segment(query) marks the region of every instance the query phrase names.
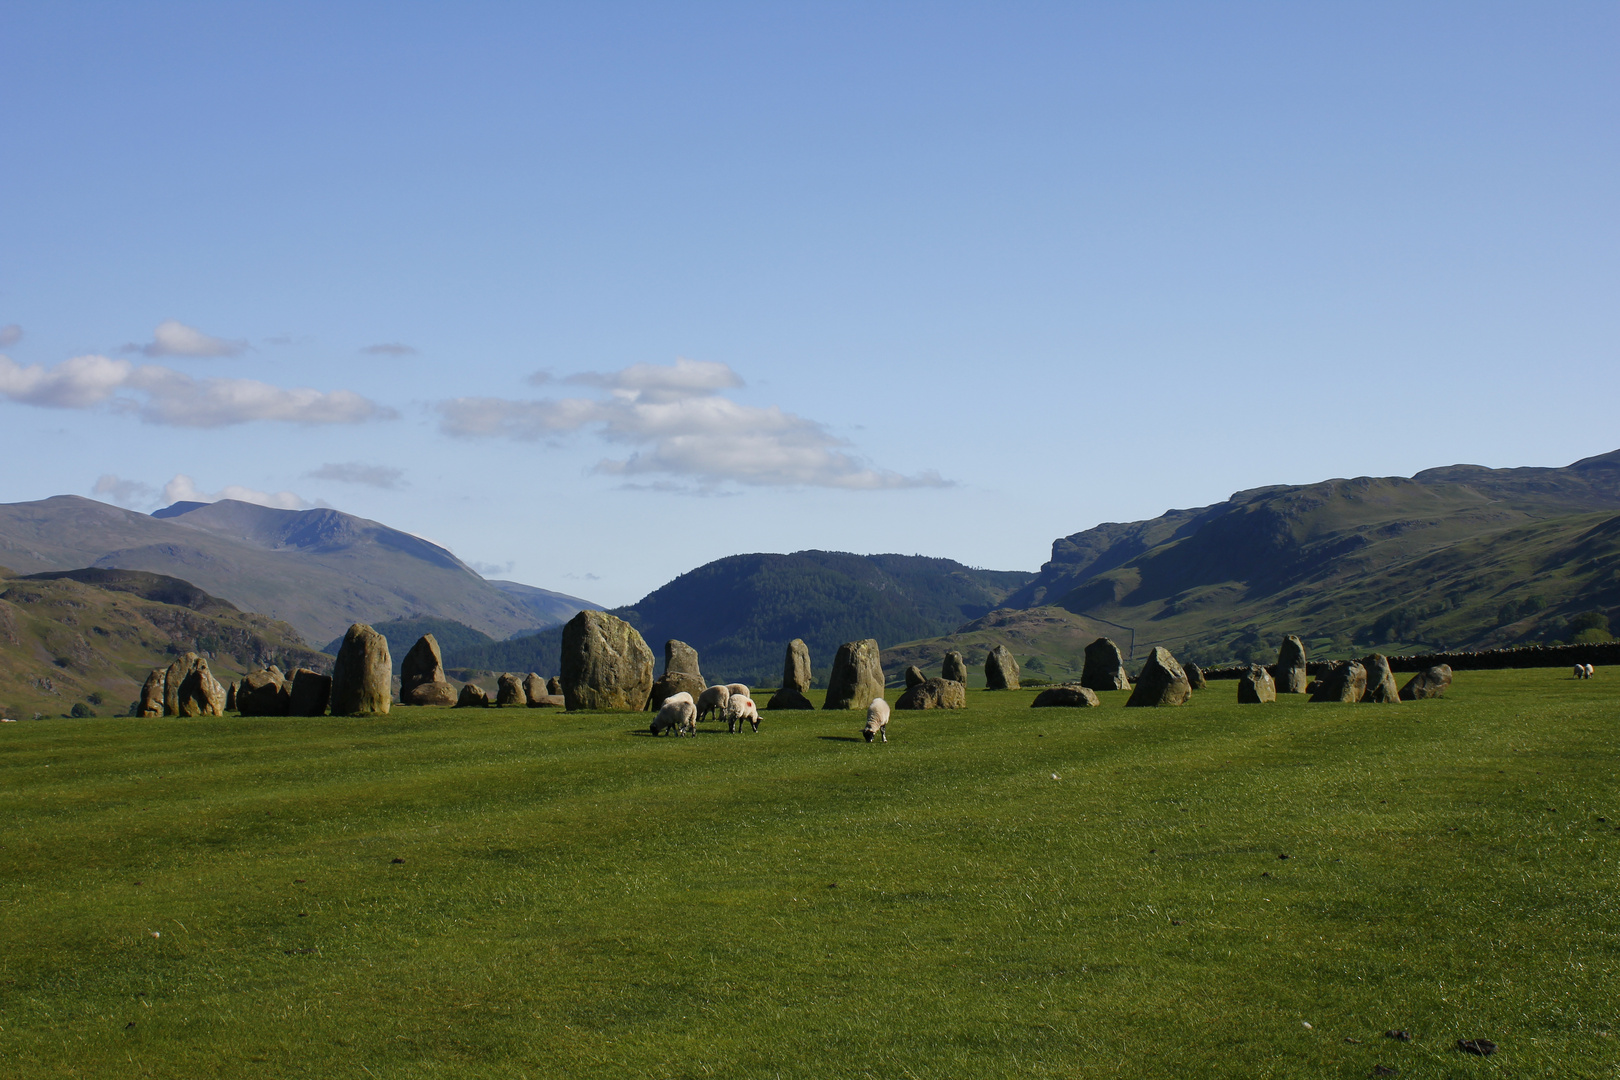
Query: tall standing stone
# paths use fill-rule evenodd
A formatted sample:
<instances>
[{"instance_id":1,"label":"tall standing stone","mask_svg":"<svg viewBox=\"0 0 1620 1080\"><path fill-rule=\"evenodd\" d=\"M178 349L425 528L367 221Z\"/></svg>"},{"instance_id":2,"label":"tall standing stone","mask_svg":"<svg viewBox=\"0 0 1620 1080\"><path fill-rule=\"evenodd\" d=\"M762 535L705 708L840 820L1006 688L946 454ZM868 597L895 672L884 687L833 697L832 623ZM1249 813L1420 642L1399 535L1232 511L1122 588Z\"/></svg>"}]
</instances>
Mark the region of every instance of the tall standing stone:
<instances>
[{"instance_id":1,"label":"tall standing stone","mask_svg":"<svg viewBox=\"0 0 1620 1080\"><path fill-rule=\"evenodd\" d=\"M179 690L185 676L197 658L197 654L187 651L165 669L164 687L163 716L180 716L179 699Z\"/></svg>"},{"instance_id":2,"label":"tall standing stone","mask_svg":"<svg viewBox=\"0 0 1620 1080\"><path fill-rule=\"evenodd\" d=\"M1096 691L1129 690L1131 686L1122 655L1117 645L1106 637L1100 637L1086 647L1080 685Z\"/></svg>"},{"instance_id":3,"label":"tall standing stone","mask_svg":"<svg viewBox=\"0 0 1620 1080\"><path fill-rule=\"evenodd\" d=\"M432 683L446 683L441 649L432 633L421 636L407 653L401 662L401 702L411 702L411 692L421 685Z\"/></svg>"},{"instance_id":4,"label":"tall standing stone","mask_svg":"<svg viewBox=\"0 0 1620 1080\"><path fill-rule=\"evenodd\" d=\"M529 672L523 681L523 687L526 704L530 707L540 707L551 704L544 699L549 697L545 681L537 673Z\"/></svg>"},{"instance_id":5,"label":"tall standing stone","mask_svg":"<svg viewBox=\"0 0 1620 1080\"><path fill-rule=\"evenodd\" d=\"M138 716L148 718L164 716L165 680L165 669L159 668L151 671L142 687Z\"/></svg>"},{"instance_id":6,"label":"tall standing stone","mask_svg":"<svg viewBox=\"0 0 1620 1080\"><path fill-rule=\"evenodd\" d=\"M292 674L287 684L288 694L287 714L292 716L313 717L325 715L330 700L332 677L306 668L298 668Z\"/></svg>"},{"instance_id":7,"label":"tall standing stone","mask_svg":"<svg viewBox=\"0 0 1620 1080\"><path fill-rule=\"evenodd\" d=\"M1331 702L1354 703L1362 700L1367 684L1366 669L1357 661L1341 661L1333 664L1329 671L1317 683L1317 687L1310 700L1314 702Z\"/></svg>"},{"instance_id":8,"label":"tall standing stone","mask_svg":"<svg viewBox=\"0 0 1620 1080\"><path fill-rule=\"evenodd\" d=\"M235 711L237 708L236 700L238 688L238 684L233 680L227 687L226 707L227 711Z\"/></svg>"},{"instance_id":9,"label":"tall standing stone","mask_svg":"<svg viewBox=\"0 0 1620 1080\"><path fill-rule=\"evenodd\" d=\"M1275 672L1275 683L1279 693L1306 693L1309 682L1306 649L1301 639L1295 635L1288 635L1280 647Z\"/></svg>"},{"instance_id":10,"label":"tall standing stone","mask_svg":"<svg viewBox=\"0 0 1620 1080\"><path fill-rule=\"evenodd\" d=\"M967 667L961 652L953 650L946 652L942 664L941 677L947 680L959 682L965 685L967 681Z\"/></svg>"},{"instance_id":11,"label":"tall standing stone","mask_svg":"<svg viewBox=\"0 0 1620 1080\"><path fill-rule=\"evenodd\" d=\"M682 692L691 694L695 702L707 687L700 670L698 653L691 645L675 639L668 639L665 645L665 671L652 685L643 711L658 712L666 699Z\"/></svg>"},{"instance_id":12,"label":"tall standing stone","mask_svg":"<svg viewBox=\"0 0 1620 1080\"><path fill-rule=\"evenodd\" d=\"M562 684L560 676L552 676L547 680L546 685L548 696L562 696Z\"/></svg>"},{"instance_id":13,"label":"tall standing stone","mask_svg":"<svg viewBox=\"0 0 1620 1080\"><path fill-rule=\"evenodd\" d=\"M351 625L340 647L333 667L330 712L335 716L369 714L385 714L390 712L392 663L386 638L369 626L359 623Z\"/></svg>"},{"instance_id":14,"label":"tall standing stone","mask_svg":"<svg viewBox=\"0 0 1620 1080\"><path fill-rule=\"evenodd\" d=\"M653 681L654 656L640 634L628 623L606 612L587 610L580 612L564 626L561 645L562 687L567 710L594 709L617 711L640 711L647 702Z\"/></svg>"},{"instance_id":15,"label":"tall standing stone","mask_svg":"<svg viewBox=\"0 0 1620 1080\"><path fill-rule=\"evenodd\" d=\"M1266 668L1260 665L1250 665L1238 680L1237 699L1240 704L1253 704L1276 702L1276 688L1274 680Z\"/></svg>"},{"instance_id":16,"label":"tall standing stone","mask_svg":"<svg viewBox=\"0 0 1620 1080\"><path fill-rule=\"evenodd\" d=\"M213 677L205 658L196 657L182 679L178 694L178 716L223 716L225 711L226 689Z\"/></svg>"},{"instance_id":17,"label":"tall standing stone","mask_svg":"<svg viewBox=\"0 0 1620 1080\"><path fill-rule=\"evenodd\" d=\"M1003 644L999 644L988 653L985 664L986 689L991 690L1015 690L1021 687L1019 665L1010 650Z\"/></svg>"},{"instance_id":18,"label":"tall standing stone","mask_svg":"<svg viewBox=\"0 0 1620 1080\"><path fill-rule=\"evenodd\" d=\"M1184 666L1191 687L1194 691L1207 689L1207 680L1201 667L1195 663L1189 663Z\"/></svg>"},{"instance_id":19,"label":"tall standing stone","mask_svg":"<svg viewBox=\"0 0 1620 1080\"><path fill-rule=\"evenodd\" d=\"M1192 691L1185 672L1169 651L1156 645L1151 651L1127 703L1127 707L1160 706L1180 706L1190 699Z\"/></svg>"},{"instance_id":20,"label":"tall standing stone","mask_svg":"<svg viewBox=\"0 0 1620 1080\"><path fill-rule=\"evenodd\" d=\"M808 648L804 640L796 638L788 644L785 655L781 689L797 691L801 694L810 688L812 677L811 663Z\"/></svg>"},{"instance_id":21,"label":"tall standing stone","mask_svg":"<svg viewBox=\"0 0 1620 1080\"><path fill-rule=\"evenodd\" d=\"M1427 671L1417 674L1401 688L1399 696L1404 701L1410 701L1441 697L1452 681L1452 670L1448 665L1442 664L1430 667Z\"/></svg>"},{"instance_id":22,"label":"tall standing stone","mask_svg":"<svg viewBox=\"0 0 1620 1080\"><path fill-rule=\"evenodd\" d=\"M874 638L860 641L846 642L839 647L832 666L824 709L866 709L872 700L882 696L885 682L881 667L879 646Z\"/></svg>"},{"instance_id":23,"label":"tall standing stone","mask_svg":"<svg viewBox=\"0 0 1620 1080\"><path fill-rule=\"evenodd\" d=\"M915 665L911 665L906 668L904 675L906 686L908 690L927 681L927 677L923 673L920 668Z\"/></svg>"},{"instance_id":24,"label":"tall standing stone","mask_svg":"<svg viewBox=\"0 0 1620 1080\"><path fill-rule=\"evenodd\" d=\"M1387 657L1376 653L1364 658L1361 662L1366 671L1366 687L1361 700L1370 703L1397 703L1400 699L1399 691Z\"/></svg>"},{"instance_id":25,"label":"tall standing stone","mask_svg":"<svg viewBox=\"0 0 1620 1080\"><path fill-rule=\"evenodd\" d=\"M702 677L698 654L695 648L684 642L674 639L668 639L665 645L665 660L664 675L677 672L695 676L701 683Z\"/></svg>"}]
</instances>

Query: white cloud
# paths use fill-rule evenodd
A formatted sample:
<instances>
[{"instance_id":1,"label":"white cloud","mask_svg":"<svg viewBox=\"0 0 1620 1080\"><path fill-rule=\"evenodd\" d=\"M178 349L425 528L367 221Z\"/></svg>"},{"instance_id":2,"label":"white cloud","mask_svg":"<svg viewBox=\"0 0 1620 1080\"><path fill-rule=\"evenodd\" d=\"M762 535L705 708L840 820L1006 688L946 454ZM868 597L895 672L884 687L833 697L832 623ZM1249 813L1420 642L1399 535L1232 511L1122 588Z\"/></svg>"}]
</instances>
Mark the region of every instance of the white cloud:
<instances>
[{"instance_id":1,"label":"white cloud","mask_svg":"<svg viewBox=\"0 0 1620 1080\"><path fill-rule=\"evenodd\" d=\"M390 356L398 357L416 355L419 351L414 347L401 343L394 342L376 344L365 347L360 350L363 354Z\"/></svg>"},{"instance_id":2,"label":"white cloud","mask_svg":"<svg viewBox=\"0 0 1620 1080\"><path fill-rule=\"evenodd\" d=\"M950 485L934 471L912 476L871 467L846 449L850 443L829 433L823 424L776 408L748 406L719 395L719 391L744 385L729 365L679 360L672 367L641 364L613 373L568 376L566 382L596 386L608 392L605 397L517 401L495 398L459 398L439 404L441 432L460 438L498 437L530 441L591 428L606 441L637 448L626 457L598 462L597 472L628 477L658 475L682 477L707 490L727 481L751 486L815 486L866 490Z\"/></svg>"},{"instance_id":3,"label":"white cloud","mask_svg":"<svg viewBox=\"0 0 1620 1080\"><path fill-rule=\"evenodd\" d=\"M511 561L499 564L476 561L472 561L467 564L483 578L501 577L509 573L515 568L515 562Z\"/></svg>"},{"instance_id":4,"label":"white cloud","mask_svg":"<svg viewBox=\"0 0 1620 1080\"><path fill-rule=\"evenodd\" d=\"M123 479L114 474L102 474L91 489L94 494L107 496L115 503L128 507L143 507L153 505L158 494L157 489L148 484L137 481Z\"/></svg>"},{"instance_id":5,"label":"white cloud","mask_svg":"<svg viewBox=\"0 0 1620 1080\"><path fill-rule=\"evenodd\" d=\"M345 463L326 463L317 469L305 474L309 478L363 485L389 490L397 489L403 486L403 470L392 467L349 462Z\"/></svg>"},{"instance_id":6,"label":"white cloud","mask_svg":"<svg viewBox=\"0 0 1620 1080\"><path fill-rule=\"evenodd\" d=\"M221 339L174 320L166 320L156 327L152 341L144 345L132 347L132 351L138 351L149 357L199 357L210 358L238 356L248 348L245 342Z\"/></svg>"},{"instance_id":7,"label":"white cloud","mask_svg":"<svg viewBox=\"0 0 1620 1080\"><path fill-rule=\"evenodd\" d=\"M17 343L23 336L23 330L19 324L13 323L0 327L0 348L7 348Z\"/></svg>"},{"instance_id":8,"label":"white cloud","mask_svg":"<svg viewBox=\"0 0 1620 1080\"><path fill-rule=\"evenodd\" d=\"M89 408L106 403L117 411L133 413L148 423L179 427L212 428L264 420L310 425L359 422L393 418L397 413L349 390L322 392L307 388L285 389L250 379L194 377L159 365L134 365L128 361L93 355L72 358L49 368L42 365L23 366L0 354L0 396L22 404L59 408Z\"/></svg>"},{"instance_id":9,"label":"white cloud","mask_svg":"<svg viewBox=\"0 0 1620 1080\"><path fill-rule=\"evenodd\" d=\"M162 500L166 506L178 502L198 502L211 503L228 499L281 509L296 510L307 509L317 505L290 491L268 493L237 485L228 485L216 492L206 493L199 489L191 476L178 474L163 487Z\"/></svg>"}]
</instances>

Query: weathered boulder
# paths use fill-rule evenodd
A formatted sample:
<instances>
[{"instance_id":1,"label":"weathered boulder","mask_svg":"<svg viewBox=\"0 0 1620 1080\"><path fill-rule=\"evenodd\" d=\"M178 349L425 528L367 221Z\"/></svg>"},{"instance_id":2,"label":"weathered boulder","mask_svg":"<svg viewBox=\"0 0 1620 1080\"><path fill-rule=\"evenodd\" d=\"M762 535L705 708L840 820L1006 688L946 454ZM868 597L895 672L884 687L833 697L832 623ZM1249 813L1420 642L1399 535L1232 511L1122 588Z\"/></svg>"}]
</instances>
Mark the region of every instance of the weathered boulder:
<instances>
[{"instance_id":1,"label":"weathered boulder","mask_svg":"<svg viewBox=\"0 0 1620 1080\"><path fill-rule=\"evenodd\" d=\"M181 682L178 695L178 707L180 716L222 716L225 710L226 696L225 688L212 676L206 659L198 656L192 663Z\"/></svg>"},{"instance_id":2,"label":"weathered boulder","mask_svg":"<svg viewBox=\"0 0 1620 1080\"><path fill-rule=\"evenodd\" d=\"M527 700L522 681L515 675L511 673L504 673L497 679L497 688L496 705L501 706L527 706Z\"/></svg>"},{"instance_id":3,"label":"weathered boulder","mask_svg":"<svg viewBox=\"0 0 1620 1080\"><path fill-rule=\"evenodd\" d=\"M422 707L450 707L456 705L459 699L457 688L447 681L442 682L424 682L401 694L401 704Z\"/></svg>"},{"instance_id":4,"label":"weathered boulder","mask_svg":"<svg viewBox=\"0 0 1620 1080\"><path fill-rule=\"evenodd\" d=\"M808 648L804 641L796 638L788 644L785 654L781 689L802 692L810 688L812 677L811 663ZM812 707L806 703L805 708ZM796 709L800 706L790 706Z\"/></svg>"},{"instance_id":5,"label":"weathered boulder","mask_svg":"<svg viewBox=\"0 0 1620 1080\"><path fill-rule=\"evenodd\" d=\"M1207 688L1207 680L1201 667L1195 663L1189 663L1184 666L1192 690L1202 690Z\"/></svg>"},{"instance_id":6,"label":"weathered boulder","mask_svg":"<svg viewBox=\"0 0 1620 1080\"><path fill-rule=\"evenodd\" d=\"M544 695L530 702L529 708L556 708L561 709L565 707L565 699L560 695Z\"/></svg>"},{"instance_id":7,"label":"weathered boulder","mask_svg":"<svg viewBox=\"0 0 1620 1080\"><path fill-rule=\"evenodd\" d=\"M529 672L523 680L523 690L526 704L530 707L537 707L537 703L548 696L545 681L537 673Z\"/></svg>"},{"instance_id":8,"label":"weathered boulder","mask_svg":"<svg viewBox=\"0 0 1620 1080\"><path fill-rule=\"evenodd\" d=\"M691 675L701 681L702 677L697 650L684 642L674 639L668 639L665 645L665 660L664 675L677 672Z\"/></svg>"},{"instance_id":9,"label":"weathered boulder","mask_svg":"<svg viewBox=\"0 0 1620 1080\"><path fill-rule=\"evenodd\" d=\"M433 634L427 634L420 637L401 661L401 702L410 701L411 690L426 683L446 683L441 650Z\"/></svg>"},{"instance_id":10,"label":"weathered boulder","mask_svg":"<svg viewBox=\"0 0 1620 1080\"><path fill-rule=\"evenodd\" d=\"M238 686L237 703L238 710L242 716L287 716L289 705L289 693L280 669L272 667L247 674Z\"/></svg>"},{"instance_id":11,"label":"weathered boulder","mask_svg":"<svg viewBox=\"0 0 1620 1080\"><path fill-rule=\"evenodd\" d=\"M1085 650L1080 686L1099 691L1128 690L1131 686L1122 655L1117 645L1107 637L1095 639Z\"/></svg>"},{"instance_id":12,"label":"weathered boulder","mask_svg":"<svg viewBox=\"0 0 1620 1080\"><path fill-rule=\"evenodd\" d=\"M313 717L325 715L330 701L332 682L331 676L319 673L311 669L299 668L293 672L288 684L288 716Z\"/></svg>"},{"instance_id":13,"label":"weathered boulder","mask_svg":"<svg viewBox=\"0 0 1620 1080\"><path fill-rule=\"evenodd\" d=\"M909 687L895 703L894 708L900 710L946 709L961 709L966 707L965 687L962 683L941 678L930 678Z\"/></svg>"},{"instance_id":14,"label":"weathered boulder","mask_svg":"<svg viewBox=\"0 0 1620 1080\"><path fill-rule=\"evenodd\" d=\"M1127 707L1162 706L1180 706L1191 697L1191 688L1185 672L1169 651L1161 646L1155 646L1151 651L1127 703Z\"/></svg>"},{"instance_id":15,"label":"weathered boulder","mask_svg":"<svg viewBox=\"0 0 1620 1080\"><path fill-rule=\"evenodd\" d=\"M227 711L235 711L237 707L236 704L236 698L238 687L237 682L233 681L227 685L226 707Z\"/></svg>"},{"instance_id":16,"label":"weathered boulder","mask_svg":"<svg viewBox=\"0 0 1620 1080\"><path fill-rule=\"evenodd\" d=\"M695 702L706 689L701 676L677 670L672 672L668 671L656 681L652 685L645 711L658 711L666 699L684 691L690 694Z\"/></svg>"},{"instance_id":17,"label":"weathered boulder","mask_svg":"<svg viewBox=\"0 0 1620 1080\"><path fill-rule=\"evenodd\" d=\"M352 624L340 645L333 667L330 706L331 714L336 716L389 713L391 704L391 686L392 662L386 638L367 624Z\"/></svg>"},{"instance_id":18,"label":"weathered boulder","mask_svg":"<svg viewBox=\"0 0 1620 1080\"><path fill-rule=\"evenodd\" d=\"M815 707L801 691L793 688L784 687L774 694L766 706L766 710L811 710Z\"/></svg>"},{"instance_id":19,"label":"weathered boulder","mask_svg":"<svg viewBox=\"0 0 1620 1080\"><path fill-rule=\"evenodd\" d=\"M941 677L947 680L966 684L968 675L966 663L961 652L953 650L945 653L942 663Z\"/></svg>"},{"instance_id":20,"label":"weathered boulder","mask_svg":"<svg viewBox=\"0 0 1620 1080\"><path fill-rule=\"evenodd\" d=\"M1396 703L1400 700L1399 691L1388 659L1385 655L1375 653L1364 658L1361 662L1366 671L1366 689L1360 701L1368 703Z\"/></svg>"},{"instance_id":21,"label":"weathered boulder","mask_svg":"<svg viewBox=\"0 0 1620 1080\"><path fill-rule=\"evenodd\" d=\"M186 675L191 669L193 662L198 658L197 654L189 651L181 654L179 658L172 662L165 671L163 716L180 716L179 703L179 689Z\"/></svg>"},{"instance_id":22,"label":"weathered boulder","mask_svg":"<svg viewBox=\"0 0 1620 1080\"><path fill-rule=\"evenodd\" d=\"M1309 680L1306 649L1301 639L1295 635L1288 635L1280 647L1275 672L1275 682L1278 693L1306 693Z\"/></svg>"},{"instance_id":23,"label":"weathered boulder","mask_svg":"<svg viewBox=\"0 0 1620 1080\"><path fill-rule=\"evenodd\" d=\"M1400 691L1399 696L1401 700L1410 701L1441 697L1452 681L1452 670L1449 665L1441 664L1429 668L1410 679ZM143 691L143 704L145 699Z\"/></svg>"},{"instance_id":24,"label":"weathered boulder","mask_svg":"<svg viewBox=\"0 0 1620 1080\"><path fill-rule=\"evenodd\" d=\"M1275 702L1277 697L1275 682L1265 667L1260 665L1250 665L1238 680L1237 699L1240 704L1254 704Z\"/></svg>"},{"instance_id":25,"label":"weathered boulder","mask_svg":"<svg viewBox=\"0 0 1620 1080\"><path fill-rule=\"evenodd\" d=\"M859 641L846 642L839 647L832 666L824 709L866 709L872 700L882 696L885 684L880 661L880 651L875 638Z\"/></svg>"},{"instance_id":26,"label":"weathered boulder","mask_svg":"<svg viewBox=\"0 0 1620 1080\"><path fill-rule=\"evenodd\" d=\"M552 676L547 681L546 686L548 695L553 696L562 696L562 683L559 676Z\"/></svg>"},{"instance_id":27,"label":"weathered boulder","mask_svg":"<svg viewBox=\"0 0 1620 1080\"><path fill-rule=\"evenodd\" d=\"M987 654L985 665L986 690L1015 690L1020 688L1020 676L1019 665L1010 650L1005 645L999 644Z\"/></svg>"},{"instance_id":28,"label":"weathered boulder","mask_svg":"<svg viewBox=\"0 0 1620 1080\"><path fill-rule=\"evenodd\" d=\"M1063 707L1068 708L1097 707L1100 703L1095 691L1082 685L1064 684L1043 689L1032 703L1031 707Z\"/></svg>"},{"instance_id":29,"label":"weathered boulder","mask_svg":"<svg viewBox=\"0 0 1620 1080\"><path fill-rule=\"evenodd\" d=\"M158 668L152 670L143 684L137 715L141 717L160 717L164 715L165 684L166 669Z\"/></svg>"},{"instance_id":30,"label":"weathered boulder","mask_svg":"<svg viewBox=\"0 0 1620 1080\"><path fill-rule=\"evenodd\" d=\"M483 688L472 682L468 682L462 686L455 704L456 708L473 707L488 707L491 703L488 694Z\"/></svg>"},{"instance_id":31,"label":"weathered boulder","mask_svg":"<svg viewBox=\"0 0 1620 1080\"><path fill-rule=\"evenodd\" d=\"M583 610L567 623L563 630L561 647L562 687L568 710L591 709L618 711L641 711L647 703L653 682L654 656L640 634L627 622L603 611Z\"/></svg>"},{"instance_id":32,"label":"weathered boulder","mask_svg":"<svg viewBox=\"0 0 1620 1080\"><path fill-rule=\"evenodd\" d=\"M1335 663L1329 671L1319 680L1310 700L1314 702L1359 702L1366 690L1367 680L1366 668L1356 661L1341 661Z\"/></svg>"},{"instance_id":33,"label":"weathered boulder","mask_svg":"<svg viewBox=\"0 0 1620 1080\"><path fill-rule=\"evenodd\" d=\"M904 676L907 689L921 684L928 680L923 673L920 668L915 665L911 665L906 668Z\"/></svg>"}]
</instances>

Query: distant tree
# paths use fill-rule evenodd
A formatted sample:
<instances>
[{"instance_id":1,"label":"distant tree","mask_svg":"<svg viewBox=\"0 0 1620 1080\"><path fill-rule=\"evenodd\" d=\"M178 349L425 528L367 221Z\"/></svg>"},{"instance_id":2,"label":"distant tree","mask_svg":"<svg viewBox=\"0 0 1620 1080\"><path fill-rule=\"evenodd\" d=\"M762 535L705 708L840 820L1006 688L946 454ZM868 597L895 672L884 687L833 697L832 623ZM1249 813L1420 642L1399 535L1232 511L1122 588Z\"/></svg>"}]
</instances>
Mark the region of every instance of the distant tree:
<instances>
[{"instance_id":1,"label":"distant tree","mask_svg":"<svg viewBox=\"0 0 1620 1080\"><path fill-rule=\"evenodd\" d=\"M97 715L85 702L78 702L73 705L69 715L73 718L91 718Z\"/></svg>"}]
</instances>

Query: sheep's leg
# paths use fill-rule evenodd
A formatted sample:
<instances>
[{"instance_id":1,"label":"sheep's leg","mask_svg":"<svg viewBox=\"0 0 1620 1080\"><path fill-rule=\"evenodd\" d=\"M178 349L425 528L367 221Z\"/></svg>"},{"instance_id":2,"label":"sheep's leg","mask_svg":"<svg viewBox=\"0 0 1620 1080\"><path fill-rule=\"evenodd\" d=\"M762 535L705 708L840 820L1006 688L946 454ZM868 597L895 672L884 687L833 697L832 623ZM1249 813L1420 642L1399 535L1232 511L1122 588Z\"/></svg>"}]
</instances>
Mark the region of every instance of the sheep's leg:
<instances>
[{"instance_id":1,"label":"sheep's leg","mask_svg":"<svg viewBox=\"0 0 1620 1080\"><path fill-rule=\"evenodd\" d=\"M887 743L886 726L880 730L882 742Z\"/></svg>"}]
</instances>

